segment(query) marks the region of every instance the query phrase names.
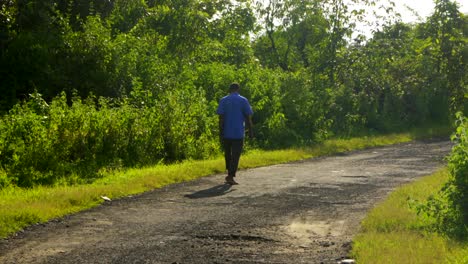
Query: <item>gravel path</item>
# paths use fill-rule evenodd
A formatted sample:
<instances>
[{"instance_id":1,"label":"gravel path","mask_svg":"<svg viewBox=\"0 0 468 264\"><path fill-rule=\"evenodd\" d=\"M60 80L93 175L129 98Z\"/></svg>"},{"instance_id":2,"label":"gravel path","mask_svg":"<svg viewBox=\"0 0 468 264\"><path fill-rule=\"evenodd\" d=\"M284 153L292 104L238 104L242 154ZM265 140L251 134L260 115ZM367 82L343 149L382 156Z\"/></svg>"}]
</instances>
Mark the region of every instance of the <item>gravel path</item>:
<instances>
[{"instance_id":1,"label":"gravel path","mask_svg":"<svg viewBox=\"0 0 468 264\"><path fill-rule=\"evenodd\" d=\"M336 263L347 256L351 247L352 237L359 231L359 223L370 209L396 187L433 172L444 164L443 158L449 153L452 145L447 141L439 142L414 142L279 165L239 171L237 179L240 185L231 186L223 184L224 175L214 175L190 182L173 185L140 195L107 202L101 206L42 225L32 227L12 238L0 241L0 263L233 263Z\"/></svg>"}]
</instances>

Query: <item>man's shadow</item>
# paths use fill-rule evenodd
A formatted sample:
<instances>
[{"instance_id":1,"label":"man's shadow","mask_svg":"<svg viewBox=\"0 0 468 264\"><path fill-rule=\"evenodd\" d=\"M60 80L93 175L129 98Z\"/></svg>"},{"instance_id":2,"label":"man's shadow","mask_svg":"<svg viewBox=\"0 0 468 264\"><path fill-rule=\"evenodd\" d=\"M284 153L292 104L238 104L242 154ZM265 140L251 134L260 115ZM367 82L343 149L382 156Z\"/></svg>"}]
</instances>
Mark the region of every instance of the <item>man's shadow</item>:
<instances>
[{"instance_id":1,"label":"man's shadow","mask_svg":"<svg viewBox=\"0 0 468 264\"><path fill-rule=\"evenodd\" d=\"M233 187L229 184L222 184L209 188L210 189L201 190L191 194L185 195L185 197L192 199L207 198L219 196L224 195L228 193L234 191L230 188Z\"/></svg>"}]
</instances>

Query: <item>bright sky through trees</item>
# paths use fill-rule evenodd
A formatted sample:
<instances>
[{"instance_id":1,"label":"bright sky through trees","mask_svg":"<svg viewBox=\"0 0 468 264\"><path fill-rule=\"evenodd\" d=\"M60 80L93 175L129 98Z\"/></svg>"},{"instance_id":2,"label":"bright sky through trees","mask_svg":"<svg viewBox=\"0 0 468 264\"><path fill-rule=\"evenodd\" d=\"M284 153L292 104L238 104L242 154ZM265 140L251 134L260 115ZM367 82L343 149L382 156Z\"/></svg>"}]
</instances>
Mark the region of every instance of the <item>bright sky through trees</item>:
<instances>
[{"instance_id":1,"label":"bright sky through trees","mask_svg":"<svg viewBox=\"0 0 468 264\"><path fill-rule=\"evenodd\" d=\"M357 32L352 36L354 37L359 33L371 37L373 31L379 30L384 23L384 20L395 21L395 19L400 20L405 23L413 23L422 22L433 13L435 5L434 0L414 0L410 1L406 0L376 0L376 5L372 7L352 4L351 0L347 0L350 2L349 6L354 6L355 9L363 8L367 10L364 21L360 22L356 22L357 26L356 28ZM468 13L468 0L456 0L455 2L459 5L459 10L463 13ZM382 6L387 7L392 7L391 3L392 1L395 5L390 13L386 13ZM397 13L402 16L398 19L391 15ZM376 18L374 13L375 12L382 17Z\"/></svg>"},{"instance_id":2,"label":"bright sky through trees","mask_svg":"<svg viewBox=\"0 0 468 264\"><path fill-rule=\"evenodd\" d=\"M365 9L366 11L362 21L353 20L352 22L356 23L356 30L352 38L355 38L357 35L362 34L368 37L372 36L373 32L380 30L383 24L390 22L390 24L400 20L405 23L416 23L425 21L433 12L435 5L435 0L375 0L375 5L371 6L367 6L362 4L357 4L352 0L344 0L347 4L350 10L356 10ZM458 4L460 12L467 14L468 12L468 0L454 0ZM277 2L277 0L255 0L266 5L271 1ZM387 7L391 7L391 8L387 14L386 10ZM402 17L396 17L397 12Z\"/></svg>"},{"instance_id":3,"label":"bright sky through trees","mask_svg":"<svg viewBox=\"0 0 468 264\"><path fill-rule=\"evenodd\" d=\"M403 0L394 0L396 7L397 11L401 13L403 22L413 22L418 20L418 17L413 14L409 11L407 7L416 11L419 15L423 19L427 17L433 12L434 8L434 0L415 0L411 1ZM468 0L458 0L454 2L458 2L460 10L463 13L468 13Z\"/></svg>"}]
</instances>

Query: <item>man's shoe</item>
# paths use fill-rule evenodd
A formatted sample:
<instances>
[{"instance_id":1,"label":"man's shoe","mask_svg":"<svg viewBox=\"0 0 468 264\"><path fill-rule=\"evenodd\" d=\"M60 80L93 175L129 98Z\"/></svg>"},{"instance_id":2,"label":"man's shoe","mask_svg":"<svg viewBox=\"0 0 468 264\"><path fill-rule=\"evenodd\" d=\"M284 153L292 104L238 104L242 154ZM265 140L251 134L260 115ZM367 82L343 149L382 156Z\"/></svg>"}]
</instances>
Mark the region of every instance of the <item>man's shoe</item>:
<instances>
[{"instance_id":1,"label":"man's shoe","mask_svg":"<svg viewBox=\"0 0 468 264\"><path fill-rule=\"evenodd\" d=\"M227 184L234 185L238 185L238 184L234 179L232 176L227 176L225 179L225 183Z\"/></svg>"}]
</instances>

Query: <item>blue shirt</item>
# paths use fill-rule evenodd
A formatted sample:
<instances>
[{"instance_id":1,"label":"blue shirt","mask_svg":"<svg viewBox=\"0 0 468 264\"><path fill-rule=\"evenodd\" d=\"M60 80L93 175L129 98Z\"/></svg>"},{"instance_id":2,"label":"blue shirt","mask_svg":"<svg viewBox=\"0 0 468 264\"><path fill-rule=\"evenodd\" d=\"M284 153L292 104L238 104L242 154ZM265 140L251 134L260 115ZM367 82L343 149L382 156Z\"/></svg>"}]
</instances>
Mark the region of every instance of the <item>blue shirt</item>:
<instances>
[{"instance_id":1,"label":"blue shirt","mask_svg":"<svg viewBox=\"0 0 468 264\"><path fill-rule=\"evenodd\" d=\"M232 139L244 139L244 124L245 120L248 116L253 114L252 109L247 99L236 92L224 97L220 100L217 112L218 115L222 115L224 119L223 138Z\"/></svg>"}]
</instances>

